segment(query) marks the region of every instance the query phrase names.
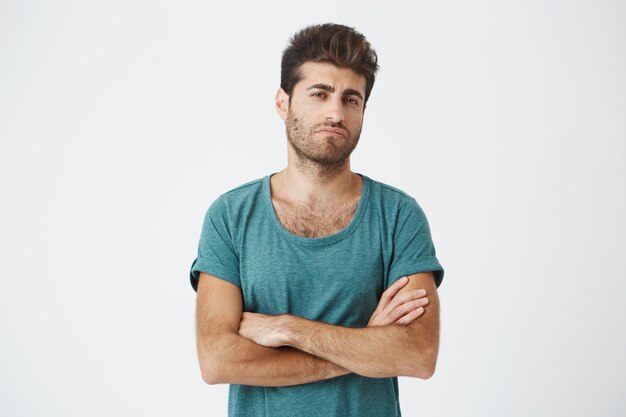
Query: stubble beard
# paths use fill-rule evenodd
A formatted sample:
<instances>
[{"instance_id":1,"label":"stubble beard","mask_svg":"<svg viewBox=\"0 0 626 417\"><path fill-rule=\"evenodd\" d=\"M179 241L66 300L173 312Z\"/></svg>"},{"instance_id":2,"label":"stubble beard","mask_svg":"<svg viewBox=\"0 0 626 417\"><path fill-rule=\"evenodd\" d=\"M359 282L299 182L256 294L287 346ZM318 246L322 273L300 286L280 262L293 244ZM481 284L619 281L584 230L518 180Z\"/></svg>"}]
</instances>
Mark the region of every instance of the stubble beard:
<instances>
[{"instance_id":1,"label":"stubble beard","mask_svg":"<svg viewBox=\"0 0 626 417\"><path fill-rule=\"evenodd\" d=\"M343 128L346 135L343 139L329 137L321 138L314 138L315 132L325 125L315 125L307 132L303 124L289 108L285 122L287 138L295 153L298 159L298 164L301 169L313 169L320 173L324 172L328 174L341 169L355 148L359 141L361 129L355 132L354 136L343 126L335 124L327 124L326 127L339 127Z\"/></svg>"}]
</instances>

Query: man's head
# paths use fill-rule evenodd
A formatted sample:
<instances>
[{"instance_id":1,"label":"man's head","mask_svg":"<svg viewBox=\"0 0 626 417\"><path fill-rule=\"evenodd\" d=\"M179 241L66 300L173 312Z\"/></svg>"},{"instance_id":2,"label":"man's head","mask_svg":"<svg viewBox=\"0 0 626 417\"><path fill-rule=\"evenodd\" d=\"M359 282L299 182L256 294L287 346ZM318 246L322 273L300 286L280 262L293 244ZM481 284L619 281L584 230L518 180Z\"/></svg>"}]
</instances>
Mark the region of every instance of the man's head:
<instances>
[{"instance_id":1,"label":"man's head","mask_svg":"<svg viewBox=\"0 0 626 417\"><path fill-rule=\"evenodd\" d=\"M374 84L376 73L379 69L376 52L371 47L365 36L351 28L343 25L327 23L309 26L293 35L288 46L283 52L281 66L281 88L291 97L295 85L302 79L301 66L306 62L330 63L340 68L348 68L365 77L365 84L364 109Z\"/></svg>"},{"instance_id":2,"label":"man's head","mask_svg":"<svg viewBox=\"0 0 626 417\"><path fill-rule=\"evenodd\" d=\"M297 33L283 54L282 82L276 97L277 110L285 122L288 140L300 163L312 164L331 172L343 166L358 143L361 131L366 100L372 88L377 68L376 55L363 36L352 29L341 25L326 24L308 27Z\"/></svg>"}]
</instances>

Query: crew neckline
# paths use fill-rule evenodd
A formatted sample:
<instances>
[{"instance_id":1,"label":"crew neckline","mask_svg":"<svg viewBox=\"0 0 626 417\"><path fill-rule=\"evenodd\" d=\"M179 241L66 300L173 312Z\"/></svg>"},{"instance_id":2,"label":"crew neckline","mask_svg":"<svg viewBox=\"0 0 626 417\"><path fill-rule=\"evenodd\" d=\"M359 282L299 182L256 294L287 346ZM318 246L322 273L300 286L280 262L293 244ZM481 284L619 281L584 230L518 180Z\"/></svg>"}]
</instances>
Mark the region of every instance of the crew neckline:
<instances>
[{"instance_id":1,"label":"crew neckline","mask_svg":"<svg viewBox=\"0 0 626 417\"><path fill-rule=\"evenodd\" d=\"M278 172L273 172L263 178L263 198L267 211L279 233L286 239L291 242L307 246L316 246L332 244L345 238L354 232L363 218L369 200L370 184L370 178L360 173L354 172L362 178L362 187L361 196L355 213L350 223L344 228L338 232L324 237L312 238L303 237L292 233L285 228L279 220L272 203L270 182L270 178Z\"/></svg>"}]
</instances>

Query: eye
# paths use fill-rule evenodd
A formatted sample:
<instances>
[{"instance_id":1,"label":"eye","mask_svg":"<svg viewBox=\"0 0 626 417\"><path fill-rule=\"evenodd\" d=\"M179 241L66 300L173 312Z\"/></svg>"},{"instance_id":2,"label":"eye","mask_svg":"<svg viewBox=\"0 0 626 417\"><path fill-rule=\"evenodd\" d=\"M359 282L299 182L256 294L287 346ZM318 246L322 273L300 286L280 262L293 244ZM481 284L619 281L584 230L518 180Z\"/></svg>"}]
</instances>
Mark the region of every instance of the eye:
<instances>
[{"instance_id":1,"label":"eye","mask_svg":"<svg viewBox=\"0 0 626 417\"><path fill-rule=\"evenodd\" d=\"M311 96L316 97L324 97L326 94L323 92L315 92L311 94Z\"/></svg>"},{"instance_id":2,"label":"eye","mask_svg":"<svg viewBox=\"0 0 626 417\"><path fill-rule=\"evenodd\" d=\"M358 100L356 100L352 98L348 97L347 99L346 97L346 101L350 102L350 103L355 105L359 105L359 104Z\"/></svg>"}]
</instances>

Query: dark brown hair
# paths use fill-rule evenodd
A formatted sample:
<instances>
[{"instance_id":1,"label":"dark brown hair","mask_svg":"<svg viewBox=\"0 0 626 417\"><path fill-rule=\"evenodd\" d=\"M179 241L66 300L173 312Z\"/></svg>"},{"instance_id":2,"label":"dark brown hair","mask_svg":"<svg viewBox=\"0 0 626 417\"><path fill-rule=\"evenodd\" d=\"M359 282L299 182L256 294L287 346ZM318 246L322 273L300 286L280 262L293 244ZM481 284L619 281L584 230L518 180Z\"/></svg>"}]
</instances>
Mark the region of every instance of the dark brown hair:
<instances>
[{"instance_id":1,"label":"dark brown hair","mask_svg":"<svg viewBox=\"0 0 626 417\"><path fill-rule=\"evenodd\" d=\"M292 36L288 46L283 52L281 66L281 87L289 96L290 102L294 86L303 78L299 68L306 62L327 62L341 68L348 68L365 77L366 81L364 104L366 104L374 84L375 75L379 68L377 61L377 54L363 35L350 27L338 24L327 23L325 24L311 25L299 31Z\"/></svg>"}]
</instances>

